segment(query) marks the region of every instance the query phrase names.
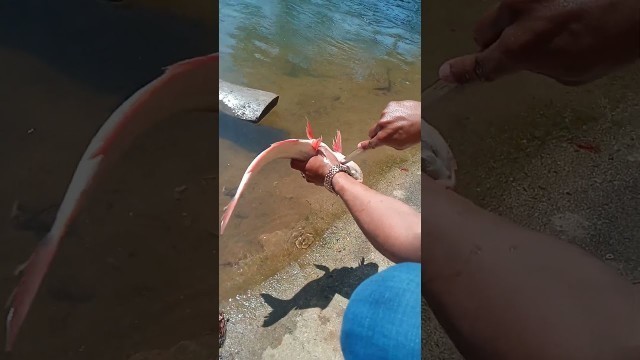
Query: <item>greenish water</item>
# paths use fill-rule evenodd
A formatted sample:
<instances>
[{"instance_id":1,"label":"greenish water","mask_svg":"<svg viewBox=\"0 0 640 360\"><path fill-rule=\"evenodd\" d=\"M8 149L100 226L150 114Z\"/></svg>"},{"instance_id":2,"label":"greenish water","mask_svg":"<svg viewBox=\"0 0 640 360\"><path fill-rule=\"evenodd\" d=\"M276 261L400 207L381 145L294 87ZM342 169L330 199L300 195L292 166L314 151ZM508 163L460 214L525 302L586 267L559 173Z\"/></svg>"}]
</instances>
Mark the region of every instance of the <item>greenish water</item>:
<instances>
[{"instance_id":1,"label":"greenish water","mask_svg":"<svg viewBox=\"0 0 640 360\"><path fill-rule=\"evenodd\" d=\"M367 138L368 130L377 120L388 102L396 100L420 100L420 1L284 1L238 1L222 0L220 4L220 78L230 82L280 94L279 105L258 125L220 119L220 213L229 201L231 192L239 183L242 175L253 158L273 142L282 139L304 137L305 117L309 119L316 135L322 135L328 143L340 129L345 152L352 152L358 142ZM272 274L306 251L344 210L343 205L324 189L307 184L298 173L290 169L287 160L266 166L245 191L224 236L220 237L220 296L223 301ZM389 159L401 162L409 156L417 156L417 152L398 153L393 150L382 149L362 156L358 161L365 174L365 183L371 185L377 176L387 171Z\"/></svg>"}]
</instances>

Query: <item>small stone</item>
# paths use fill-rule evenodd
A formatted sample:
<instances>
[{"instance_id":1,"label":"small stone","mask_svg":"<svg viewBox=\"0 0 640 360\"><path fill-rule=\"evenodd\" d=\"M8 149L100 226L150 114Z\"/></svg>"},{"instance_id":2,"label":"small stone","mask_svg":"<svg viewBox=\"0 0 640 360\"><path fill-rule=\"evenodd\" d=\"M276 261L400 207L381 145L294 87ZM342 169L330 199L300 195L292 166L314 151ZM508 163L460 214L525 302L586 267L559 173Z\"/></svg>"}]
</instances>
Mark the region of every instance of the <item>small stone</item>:
<instances>
[{"instance_id":1,"label":"small stone","mask_svg":"<svg viewBox=\"0 0 640 360\"><path fill-rule=\"evenodd\" d=\"M610 254L606 254L605 256L605 260L612 260L614 259L614 255L609 253Z\"/></svg>"}]
</instances>

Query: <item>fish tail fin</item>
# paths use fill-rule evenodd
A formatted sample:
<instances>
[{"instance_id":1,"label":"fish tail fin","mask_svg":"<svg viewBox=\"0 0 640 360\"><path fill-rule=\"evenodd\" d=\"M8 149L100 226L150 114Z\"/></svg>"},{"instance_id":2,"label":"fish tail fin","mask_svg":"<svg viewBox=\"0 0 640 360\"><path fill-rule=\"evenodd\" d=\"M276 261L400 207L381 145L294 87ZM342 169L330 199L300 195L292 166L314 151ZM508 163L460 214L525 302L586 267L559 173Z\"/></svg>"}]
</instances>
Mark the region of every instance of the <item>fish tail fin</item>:
<instances>
[{"instance_id":1,"label":"fish tail fin","mask_svg":"<svg viewBox=\"0 0 640 360\"><path fill-rule=\"evenodd\" d=\"M285 308L289 302L286 300L280 299L268 294L262 292L261 296L267 305L273 309L274 310L281 310Z\"/></svg>"},{"instance_id":2,"label":"fish tail fin","mask_svg":"<svg viewBox=\"0 0 640 360\"><path fill-rule=\"evenodd\" d=\"M19 331L25 320L29 310L36 296L43 279L48 270L56 251L59 242L49 233L45 237L39 244L22 270L22 276L17 286L11 296L7 304L8 311L6 321L6 334L5 351L8 352L12 351L14 345Z\"/></svg>"},{"instance_id":3,"label":"fish tail fin","mask_svg":"<svg viewBox=\"0 0 640 360\"><path fill-rule=\"evenodd\" d=\"M220 225L220 236L223 235L225 229L230 219L238 200L237 195L236 193L236 197L234 197L231 201L224 209L223 216L222 214Z\"/></svg>"},{"instance_id":4,"label":"fish tail fin","mask_svg":"<svg viewBox=\"0 0 640 360\"><path fill-rule=\"evenodd\" d=\"M306 134L309 140L313 140L314 138L313 132L311 127L310 124L309 120L305 115L306 123Z\"/></svg>"},{"instance_id":5,"label":"fish tail fin","mask_svg":"<svg viewBox=\"0 0 640 360\"><path fill-rule=\"evenodd\" d=\"M339 130L337 130L337 132L336 136L333 141L333 145L332 146L334 151L337 152L342 153L342 143L341 134Z\"/></svg>"}]
</instances>

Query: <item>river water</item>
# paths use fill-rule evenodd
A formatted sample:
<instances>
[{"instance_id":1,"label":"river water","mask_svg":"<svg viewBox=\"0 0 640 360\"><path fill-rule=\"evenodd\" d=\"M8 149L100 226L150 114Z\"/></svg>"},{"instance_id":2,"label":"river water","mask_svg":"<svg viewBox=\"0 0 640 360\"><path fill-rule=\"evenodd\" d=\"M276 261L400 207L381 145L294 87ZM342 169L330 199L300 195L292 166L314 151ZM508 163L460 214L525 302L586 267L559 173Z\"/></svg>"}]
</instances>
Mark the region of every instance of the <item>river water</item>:
<instances>
[{"instance_id":1,"label":"river water","mask_svg":"<svg viewBox=\"0 0 640 360\"><path fill-rule=\"evenodd\" d=\"M220 6L220 78L229 82L278 94L281 98L276 108L257 125L232 119L220 118L219 207L220 214L230 200L245 170L255 156L274 142L285 138L305 138L305 123L308 118L316 136L321 135L329 145L337 130L341 131L345 153L352 151L358 142L367 138L368 130L379 118L381 112L391 100L420 100L420 1L385 1L362 0L346 2L334 0L325 1L249 0L240 1L222 0ZM332 222L345 211L342 203L324 189L306 183L297 172L290 169L287 161L281 160L266 166L246 189L224 234L220 239L220 300L224 301L267 278L310 249ZM377 178L390 171L400 171L403 162L410 156L418 156L417 148L404 152L387 149L379 149L356 160L363 169L366 184L374 187Z\"/></svg>"}]
</instances>

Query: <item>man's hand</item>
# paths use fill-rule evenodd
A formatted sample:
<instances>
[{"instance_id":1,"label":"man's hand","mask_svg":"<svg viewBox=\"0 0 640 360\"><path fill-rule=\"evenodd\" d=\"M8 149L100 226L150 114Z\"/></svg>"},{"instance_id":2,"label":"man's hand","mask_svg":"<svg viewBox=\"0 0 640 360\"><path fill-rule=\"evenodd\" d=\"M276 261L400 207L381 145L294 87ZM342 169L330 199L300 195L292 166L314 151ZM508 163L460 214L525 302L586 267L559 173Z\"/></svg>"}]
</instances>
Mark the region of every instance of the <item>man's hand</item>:
<instances>
[{"instance_id":1,"label":"man's hand","mask_svg":"<svg viewBox=\"0 0 640 360\"><path fill-rule=\"evenodd\" d=\"M372 149L384 145L392 147L398 150L402 150L420 142L421 103L416 101L410 101L406 101L390 102L384 110L379 121L370 129L369 134L370 139L359 143L358 147L365 149Z\"/></svg>"},{"instance_id":2,"label":"man's hand","mask_svg":"<svg viewBox=\"0 0 640 360\"><path fill-rule=\"evenodd\" d=\"M292 159L290 163L291 168L300 171L307 182L320 186L324 186L324 179L332 166L340 163L333 154L320 150L318 155L315 156L306 161Z\"/></svg>"},{"instance_id":3,"label":"man's hand","mask_svg":"<svg viewBox=\"0 0 640 360\"><path fill-rule=\"evenodd\" d=\"M439 73L440 79L453 83L465 83L477 81L491 81L510 73L524 70L546 75L566 85L581 85L606 75L618 67L636 61L640 56L640 0L503 0L477 23L475 31L475 41L480 48L480 52L450 60L441 66Z\"/></svg>"}]
</instances>

